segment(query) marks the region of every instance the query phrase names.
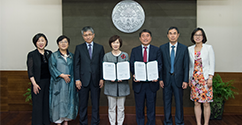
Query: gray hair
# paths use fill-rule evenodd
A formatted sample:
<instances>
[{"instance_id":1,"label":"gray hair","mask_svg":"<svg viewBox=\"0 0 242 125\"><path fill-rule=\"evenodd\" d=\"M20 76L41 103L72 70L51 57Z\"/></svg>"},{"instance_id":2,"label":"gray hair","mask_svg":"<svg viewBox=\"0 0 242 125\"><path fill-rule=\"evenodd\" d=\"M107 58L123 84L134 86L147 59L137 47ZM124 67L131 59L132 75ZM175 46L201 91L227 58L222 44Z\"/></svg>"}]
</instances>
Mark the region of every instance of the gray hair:
<instances>
[{"instance_id":1,"label":"gray hair","mask_svg":"<svg viewBox=\"0 0 242 125\"><path fill-rule=\"evenodd\" d=\"M83 27L81 31L82 35L83 35L84 32L91 31L94 35L94 31L92 27L90 26L86 26L84 27Z\"/></svg>"}]
</instances>

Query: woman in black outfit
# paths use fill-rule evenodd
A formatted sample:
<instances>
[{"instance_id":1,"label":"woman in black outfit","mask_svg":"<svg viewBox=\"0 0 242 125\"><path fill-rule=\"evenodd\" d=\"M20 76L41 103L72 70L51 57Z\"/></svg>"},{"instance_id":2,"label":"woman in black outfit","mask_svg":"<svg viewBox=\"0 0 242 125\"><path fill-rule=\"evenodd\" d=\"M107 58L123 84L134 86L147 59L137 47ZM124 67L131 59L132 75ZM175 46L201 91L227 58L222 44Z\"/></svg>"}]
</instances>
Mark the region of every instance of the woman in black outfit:
<instances>
[{"instance_id":1,"label":"woman in black outfit","mask_svg":"<svg viewBox=\"0 0 242 125\"><path fill-rule=\"evenodd\" d=\"M48 65L48 60L52 52L43 48L47 47L48 41L45 35L41 33L37 33L33 38L33 44L35 45L36 49L28 53L27 60L28 75L31 82L31 91L33 107L32 112L32 125L45 125L50 124L49 113L49 93L50 75Z\"/></svg>"}]
</instances>

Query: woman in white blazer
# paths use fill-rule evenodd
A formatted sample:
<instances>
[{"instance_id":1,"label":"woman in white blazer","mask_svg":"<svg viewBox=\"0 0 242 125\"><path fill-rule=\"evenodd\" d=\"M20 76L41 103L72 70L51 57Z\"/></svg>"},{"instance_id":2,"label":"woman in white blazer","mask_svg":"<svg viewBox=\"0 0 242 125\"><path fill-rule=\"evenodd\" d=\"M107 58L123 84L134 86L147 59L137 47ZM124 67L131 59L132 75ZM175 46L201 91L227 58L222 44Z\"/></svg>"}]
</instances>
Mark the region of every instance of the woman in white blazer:
<instances>
[{"instance_id":1,"label":"woman in white blazer","mask_svg":"<svg viewBox=\"0 0 242 125\"><path fill-rule=\"evenodd\" d=\"M201 125L201 113L202 115L201 107L201 103L203 103L204 109L204 125L208 125L209 124L210 112L210 102L212 102L213 96L212 81L214 74L215 62L215 58L213 49L211 45L209 45L205 44L207 40L205 33L202 28L197 28L192 32L191 37L191 41L196 45L193 45L188 48L189 52L190 59L189 76L189 86L191 87L191 91L190 98L194 103L194 108L197 124L197 125Z\"/></svg>"}]
</instances>

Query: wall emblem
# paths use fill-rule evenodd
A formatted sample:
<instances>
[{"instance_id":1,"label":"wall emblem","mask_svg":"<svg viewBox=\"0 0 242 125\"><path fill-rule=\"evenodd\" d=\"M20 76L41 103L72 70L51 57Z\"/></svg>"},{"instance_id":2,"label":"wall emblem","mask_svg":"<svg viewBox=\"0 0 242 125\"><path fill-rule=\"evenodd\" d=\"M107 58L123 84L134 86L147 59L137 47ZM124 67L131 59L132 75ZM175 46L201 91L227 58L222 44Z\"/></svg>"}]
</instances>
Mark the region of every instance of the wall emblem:
<instances>
[{"instance_id":1,"label":"wall emblem","mask_svg":"<svg viewBox=\"0 0 242 125\"><path fill-rule=\"evenodd\" d=\"M125 0L120 2L119 2L114 8L112 12L112 21L116 28L121 31L127 33L132 33L140 29L143 24L145 20L145 14L143 9L141 5L138 3L132 0Z\"/></svg>"}]
</instances>

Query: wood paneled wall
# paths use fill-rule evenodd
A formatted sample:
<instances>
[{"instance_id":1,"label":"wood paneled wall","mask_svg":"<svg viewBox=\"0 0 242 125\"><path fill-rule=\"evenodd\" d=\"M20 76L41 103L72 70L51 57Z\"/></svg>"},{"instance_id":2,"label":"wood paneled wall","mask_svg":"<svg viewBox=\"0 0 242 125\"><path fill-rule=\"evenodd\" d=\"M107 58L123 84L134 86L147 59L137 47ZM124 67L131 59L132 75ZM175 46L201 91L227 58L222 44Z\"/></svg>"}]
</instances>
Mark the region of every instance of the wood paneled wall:
<instances>
[{"instance_id":1,"label":"wood paneled wall","mask_svg":"<svg viewBox=\"0 0 242 125\"><path fill-rule=\"evenodd\" d=\"M0 85L1 97L0 95L1 103L1 112L4 111L28 111L32 110L32 106L27 102L25 102L25 98L23 95L26 91L29 86L31 86L27 84L30 82L28 78L27 71L0 71ZM225 113L236 114L242 114L242 95L241 97L242 91L242 73L217 72L216 74L218 74L222 77L223 81L235 80L234 82L234 86L238 88L239 95L235 95L235 99L230 99L225 103L225 107L224 111ZM184 107L184 114L188 115L192 115L194 114L193 109L193 107ZM126 113L129 114L135 114L135 106L126 106ZM165 112L164 111L163 107L156 107L156 113L158 114L162 114ZM102 106L100 109L100 113L103 114L107 114L107 106ZM174 106L172 112L174 115L175 111L175 107ZM89 107L89 113L91 113L91 107Z\"/></svg>"}]
</instances>

